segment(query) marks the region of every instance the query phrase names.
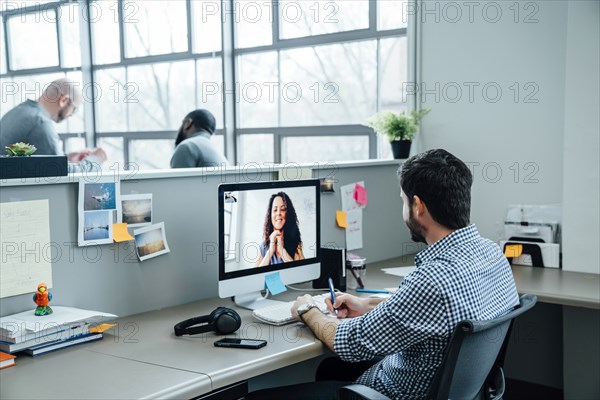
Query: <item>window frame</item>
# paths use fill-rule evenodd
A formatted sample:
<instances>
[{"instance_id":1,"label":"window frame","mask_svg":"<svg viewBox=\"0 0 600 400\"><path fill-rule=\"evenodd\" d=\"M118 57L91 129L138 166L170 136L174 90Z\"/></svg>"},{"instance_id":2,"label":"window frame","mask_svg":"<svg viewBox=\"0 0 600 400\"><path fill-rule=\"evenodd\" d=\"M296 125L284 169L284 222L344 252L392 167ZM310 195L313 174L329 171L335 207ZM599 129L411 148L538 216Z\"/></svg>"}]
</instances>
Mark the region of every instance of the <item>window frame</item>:
<instances>
[{"instance_id":1,"label":"window frame","mask_svg":"<svg viewBox=\"0 0 600 400\"><path fill-rule=\"evenodd\" d=\"M369 1L369 28L336 32L285 39L280 38L280 27L279 1L271 2L271 22L272 44L253 47L235 48L235 28L233 18L221 17L221 50L207 53L194 53L194 18L191 1L186 0L187 52L137 57L125 57L125 29L123 15L125 0L115 0L118 6L119 42L120 61L106 64L92 64L92 20L80 18L82 67L63 68L62 41L60 23L56 21L59 66L13 70L10 61L10 42L7 19L16 14L37 12L41 9L52 8L58 14L58 8L70 3L76 3L89 14L91 3L98 0L58 0L54 2L33 5L17 9L1 10L0 15L3 21L5 47L6 73L0 75L1 79L49 73L81 71L84 84L94 84L95 72L105 69L124 67L126 71L132 66L163 62L194 61L216 57L221 58L223 86L235 88L231 93L223 93L226 100L222 102L223 128L217 130L215 134L224 136L224 151L233 165L241 158L238 144L241 135L264 134L273 134L273 162L280 163L282 159L282 142L286 137L335 136L368 136L369 158L377 158L379 139L372 129L357 124L322 126L301 126L240 128L238 123L239 105L234 101L237 78L237 61L239 56L270 51L277 53L279 75L281 51L324 45L339 44L370 40L376 41L378 59L376 77L377 82L376 111L380 108L379 84L380 80L379 55L381 39L393 37L407 37L408 82L415 76L414 63L417 55L415 42L416 26L413 15L407 27L383 30L378 30L378 1ZM129 149L133 140L174 139L173 130L97 132L96 105L86 102L84 120L87 146L94 146L99 139L118 137L123 139L123 149L124 169L131 162ZM83 132L60 133L64 149L69 138L80 137ZM233 9L234 0L220 0L222 14ZM408 96L407 107L414 108L417 96ZM279 108L277 121L281 121L281 108ZM199 93L196 86L195 97Z\"/></svg>"}]
</instances>

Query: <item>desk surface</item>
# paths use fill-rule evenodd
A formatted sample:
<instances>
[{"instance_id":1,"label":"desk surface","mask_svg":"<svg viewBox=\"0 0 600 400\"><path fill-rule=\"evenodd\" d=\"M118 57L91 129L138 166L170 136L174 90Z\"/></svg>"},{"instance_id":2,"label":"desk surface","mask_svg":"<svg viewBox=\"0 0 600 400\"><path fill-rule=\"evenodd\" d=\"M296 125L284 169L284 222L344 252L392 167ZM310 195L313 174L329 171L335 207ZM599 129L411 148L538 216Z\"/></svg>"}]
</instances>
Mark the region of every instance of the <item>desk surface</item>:
<instances>
[{"instance_id":1,"label":"desk surface","mask_svg":"<svg viewBox=\"0 0 600 400\"><path fill-rule=\"evenodd\" d=\"M34 358L23 355L17 358L17 366L0 372L0 399L27 398L73 399L88 398L191 398L218 388L322 355L329 351L301 323L277 327L253 321L250 311L237 308L227 299L210 299L166 309L120 318L117 327L106 333L103 340L69 348ZM600 309L600 295L599 278L595 275L526 267L513 267L519 293L535 293L540 301L571 306ZM267 340L268 346L257 350L217 348L212 345L218 337L212 333L191 336L175 337L172 329L176 323L189 318L210 313L215 307L224 305L236 309L242 318L242 327L231 337L240 336ZM397 286L402 278L382 273L381 268L413 264L411 256L369 265L365 279L368 287L379 288ZM287 300L294 298L297 293L289 291L281 296Z\"/></svg>"}]
</instances>

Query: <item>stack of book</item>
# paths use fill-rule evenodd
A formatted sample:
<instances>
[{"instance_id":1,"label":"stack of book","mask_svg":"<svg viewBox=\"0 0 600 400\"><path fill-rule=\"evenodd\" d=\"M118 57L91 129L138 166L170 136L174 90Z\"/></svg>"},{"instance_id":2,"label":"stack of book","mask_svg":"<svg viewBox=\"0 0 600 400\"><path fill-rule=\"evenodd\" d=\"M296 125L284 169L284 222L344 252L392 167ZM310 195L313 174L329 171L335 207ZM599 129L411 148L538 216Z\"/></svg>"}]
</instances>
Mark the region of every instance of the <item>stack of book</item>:
<instances>
[{"instance_id":1,"label":"stack of book","mask_svg":"<svg viewBox=\"0 0 600 400\"><path fill-rule=\"evenodd\" d=\"M106 320L116 318L114 314L85 310L69 307L53 306L54 314L42 316L35 316L33 310L0 318L0 350L9 353L13 353L22 351L33 356L38 355L87 342L102 339L102 333L89 331L89 327Z\"/></svg>"}]
</instances>

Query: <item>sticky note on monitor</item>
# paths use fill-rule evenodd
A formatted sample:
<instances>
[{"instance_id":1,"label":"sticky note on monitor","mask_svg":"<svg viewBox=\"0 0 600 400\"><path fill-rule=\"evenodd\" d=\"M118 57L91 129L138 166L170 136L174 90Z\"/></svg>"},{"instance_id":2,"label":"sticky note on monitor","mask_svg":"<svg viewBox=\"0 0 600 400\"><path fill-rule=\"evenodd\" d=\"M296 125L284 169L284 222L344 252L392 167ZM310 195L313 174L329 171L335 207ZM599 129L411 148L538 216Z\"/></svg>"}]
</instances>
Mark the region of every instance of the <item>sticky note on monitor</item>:
<instances>
[{"instance_id":1,"label":"sticky note on monitor","mask_svg":"<svg viewBox=\"0 0 600 400\"><path fill-rule=\"evenodd\" d=\"M284 284L281 279L279 271L265 276L265 285L266 287L272 295L276 295L283 292L287 290Z\"/></svg>"}]
</instances>

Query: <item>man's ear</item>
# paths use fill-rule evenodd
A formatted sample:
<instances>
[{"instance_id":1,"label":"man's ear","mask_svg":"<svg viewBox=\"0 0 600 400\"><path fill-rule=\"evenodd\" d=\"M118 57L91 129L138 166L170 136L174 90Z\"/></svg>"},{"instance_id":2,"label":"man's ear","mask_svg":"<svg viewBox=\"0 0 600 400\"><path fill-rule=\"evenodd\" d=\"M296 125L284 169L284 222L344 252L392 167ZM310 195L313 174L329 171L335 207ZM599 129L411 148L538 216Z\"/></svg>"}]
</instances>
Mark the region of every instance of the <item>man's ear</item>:
<instances>
[{"instance_id":1,"label":"man's ear","mask_svg":"<svg viewBox=\"0 0 600 400\"><path fill-rule=\"evenodd\" d=\"M415 195L414 194L412 204L413 210L413 214L421 218L426 210L426 208L425 203L421 200L419 196Z\"/></svg>"},{"instance_id":2,"label":"man's ear","mask_svg":"<svg viewBox=\"0 0 600 400\"><path fill-rule=\"evenodd\" d=\"M62 109L62 107L66 107L70 100L70 98L69 96L65 94L61 94L58 99L58 104Z\"/></svg>"},{"instance_id":3,"label":"man's ear","mask_svg":"<svg viewBox=\"0 0 600 400\"><path fill-rule=\"evenodd\" d=\"M184 130L188 131L187 130L193 125L193 122L191 118L187 118L184 123Z\"/></svg>"}]
</instances>

